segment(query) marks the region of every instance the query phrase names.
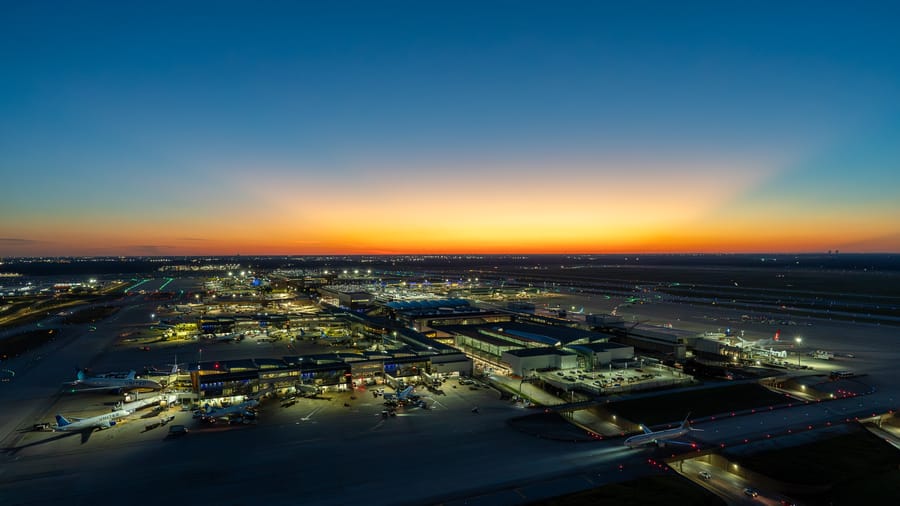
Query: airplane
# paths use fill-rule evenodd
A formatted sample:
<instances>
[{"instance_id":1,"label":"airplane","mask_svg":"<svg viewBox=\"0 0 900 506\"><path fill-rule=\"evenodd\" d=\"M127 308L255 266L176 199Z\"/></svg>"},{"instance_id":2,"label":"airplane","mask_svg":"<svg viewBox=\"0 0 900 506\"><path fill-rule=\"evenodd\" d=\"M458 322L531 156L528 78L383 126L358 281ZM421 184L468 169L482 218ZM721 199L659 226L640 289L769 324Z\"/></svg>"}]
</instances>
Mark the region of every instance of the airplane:
<instances>
[{"instance_id":1,"label":"airplane","mask_svg":"<svg viewBox=\"0 0 900 506\"><path fill-rule=\"evenodd\" d=\"M131 411L123 409L117 409L112 412L84 419L74 418L71 421L59 414L56 415L57 424L52 430L61 432L68 431L91 431L95 429L105 429L116 425L117 421L122 418L131 414Z\"/></svg>"},{"instance_id":2,"label":"airplane","mask_svg":"<svg viewBox=\"0 0 900 506\"><path fill-rule=\"evenodd\" d=\"M105 390L127 390L144 389L159 390L163 387L157 382L152 380L135 378L135 371L130 371L124 378L93 376L87 376L83 370L78 370L76 381L67 383L73 386L84 386L93 388L80 388L76 391Z\"/></svg>"},{"instance_id":3,"label":"airplane","mask_svg":"<svg viewBox=\"0 0 900 506\"><path fill-rule=\"evenodd\" d=\"M212 340L215 342L231 342L243 340L243 334L237 333L230 333L226 334L216 335Z\"/></svg>"},{"instance_id":4,"label":"airplane","mask_svg":"<svg viewBox=\"0 0 900 506\"><path fill-rule=\"evenodd\" d=\"M149 376L162 377L167 377L178 374L179 368L177 362L173 366L171 370L167 371L161 370L151 367L145 368L145 375Z\"/></svg>"},{"instance_id":5,"label":"airplane","mask_svg":"<svg viewBox=\"0 0 900 506\"><path fill-rule=\"evenodd\" d=\"M396 394L392 393L384 393L383 396L386 401L404 401L408 399L413 390L413 386L408 386L403 390Z\"/></svg>"},{"instance_id":6,"label":"airplane","mask_svg":"<svg viewBox=\"0 0 900 506\"><path fill-rule=\"evenodd\" d=\"M243 415L247 414L248 410L254 408L259 404L258 400L251 399L244 402L234 405L222 408L214 408L207 404L204 409L206 418L220 418L227 417L232 414Z\"/></svg>"},{"instance_id":7,"label":"airplane","mask_svg":"<svg viewBox=\"0 0 900 506\"><path fill-rule=\"evenodd\" d=\"M686 444L691 445L692 443L673 441L691 431L702 431L702 429L697 429L690 426L689 418L690 412L687 416L684 420L678 427L655 432L642 425L644 433L630 437L625 440L624 445L633 448L649 444L656 444L663 446L667 442L673 444Z\"/></svg>"}]
</instances>

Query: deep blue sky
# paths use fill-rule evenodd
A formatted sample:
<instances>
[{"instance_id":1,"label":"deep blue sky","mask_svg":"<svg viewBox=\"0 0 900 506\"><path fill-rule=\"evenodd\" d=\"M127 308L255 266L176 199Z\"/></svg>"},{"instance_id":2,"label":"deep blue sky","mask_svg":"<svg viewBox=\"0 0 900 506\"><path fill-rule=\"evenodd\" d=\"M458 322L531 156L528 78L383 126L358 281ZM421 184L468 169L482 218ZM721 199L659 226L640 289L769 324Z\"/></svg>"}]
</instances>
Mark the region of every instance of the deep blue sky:
<instances>
[{"instance_id":1,"label":"deep blue sky","mask_svg":"<svg viewBox=\"0 0 900 506\"><path fill-rule=\"evenodd\" d=\"M240 252L479 251L816 251L835 248L865 251L900 250L900 45L898 8L889 3L755 2L632 2L606 6L599 2L419 2L5 2L0 19L0 173L6 183L0 191L0 254Z\"/></svg>"}]
</instances>

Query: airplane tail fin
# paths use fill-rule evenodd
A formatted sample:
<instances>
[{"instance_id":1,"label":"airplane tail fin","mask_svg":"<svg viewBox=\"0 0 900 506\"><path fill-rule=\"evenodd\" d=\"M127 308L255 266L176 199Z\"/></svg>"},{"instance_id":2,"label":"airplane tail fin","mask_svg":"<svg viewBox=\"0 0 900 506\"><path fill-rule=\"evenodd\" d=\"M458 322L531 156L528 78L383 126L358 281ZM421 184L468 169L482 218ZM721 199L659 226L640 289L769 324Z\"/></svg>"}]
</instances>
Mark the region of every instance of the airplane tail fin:
<instances>
[{"instance_id":1,"label":"airplane tail fin","mask_svg":"<svg viewBox=\"0 0 900 506\"><path fill-rule=\"evenodd\" d=\"M681 425L682 428L685 428L691 431L703 431L703 429L700 429L692 427L690 421L689 422L690 413L690 411L684 420Z\"/></svg>"},{"instance_id":2,"label":"airplane tail fin","mask_svg":"<svg viewBox=\"0 0 900 506\"><path fill-rule=\"evenodd\" d=\"M63 427L69 425L70 425L71 422L70 422L60 414L56 415L57 424L59 427Z\"/></svg>"},{"instance_id":3,"label":"airplane tail fin","mask_svg":"<svg viewBox=\"0 0 900 506\"><path fill-rule=\"evenodd\" d=\"M85 379L85 374L83 370L79 369L78 368L76 375L77 380L82 381Z\"/></svg>"},{"instance_id":4,"label":"airplane tail fin","mask_svg":"<svg viewBox=\"0 0 900 506\"><path fill-rule=\"evenodd\" d=\"M136 379L135 378L135 372L134 370L130 370L126 378L130 380Z\"/></svg>"}]
</instances>

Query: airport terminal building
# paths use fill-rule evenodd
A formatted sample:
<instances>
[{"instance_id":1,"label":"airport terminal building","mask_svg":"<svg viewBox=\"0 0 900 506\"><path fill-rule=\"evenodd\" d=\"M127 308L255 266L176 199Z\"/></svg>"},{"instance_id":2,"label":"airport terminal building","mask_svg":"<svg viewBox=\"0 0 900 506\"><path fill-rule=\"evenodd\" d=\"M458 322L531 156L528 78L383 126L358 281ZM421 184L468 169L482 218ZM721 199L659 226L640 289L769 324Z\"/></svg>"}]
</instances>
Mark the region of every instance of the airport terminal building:
<instances>
[{"instance_id":1,"label":"airport terminal building","mask_svg":"<svg viewBox=\"0 0 900 506\"><path fill-rule=\"evenodd\" d=\"M474 360L477 369L495 373L521 376L525 370L543 370L581 368L588 370L607 365L616 360L628 360L634 358L634 347L627 345L609 342L610 335L569 326L559 326L513 321L498 323L480 323L468 325L441 325L436 329L453 336L456 347Z\"/></svg>"}]
</instances>

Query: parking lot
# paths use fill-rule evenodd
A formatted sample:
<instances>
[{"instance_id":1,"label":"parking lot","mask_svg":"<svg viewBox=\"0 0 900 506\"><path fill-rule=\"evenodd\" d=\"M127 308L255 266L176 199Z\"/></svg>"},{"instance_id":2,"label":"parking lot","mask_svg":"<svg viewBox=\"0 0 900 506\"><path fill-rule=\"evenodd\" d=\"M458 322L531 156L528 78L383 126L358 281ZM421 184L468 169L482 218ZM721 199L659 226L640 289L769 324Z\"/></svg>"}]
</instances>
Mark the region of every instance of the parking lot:
<instances>
[{"instance_id":1,"label":"parking lot","mask_svg":"<svg viewBox=\"0 0 900 506\"><path fill-rule=\"evenodd\" d=\"M545 372L537 372L536 375L545 381L559 388L566 390L580 388L599 393L612 393L671 385L680 382L692 380L680 372L663 366L648 365L641 368L588 371L579 369Z\"/></svg>"}]
</instances>

